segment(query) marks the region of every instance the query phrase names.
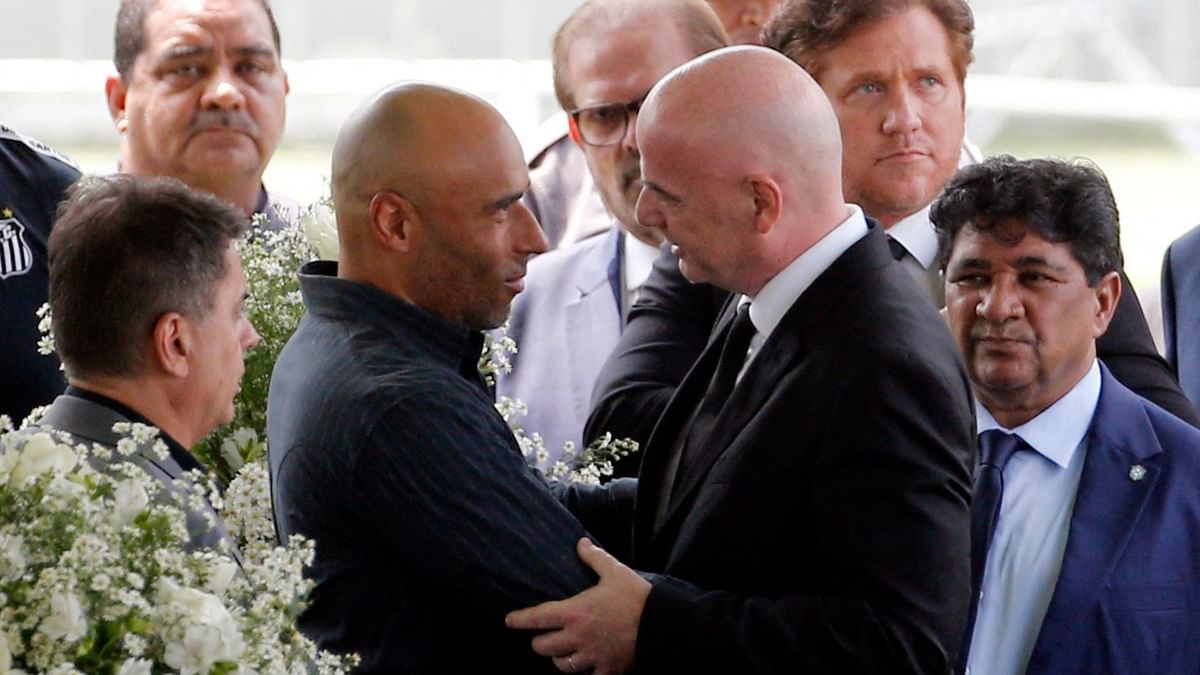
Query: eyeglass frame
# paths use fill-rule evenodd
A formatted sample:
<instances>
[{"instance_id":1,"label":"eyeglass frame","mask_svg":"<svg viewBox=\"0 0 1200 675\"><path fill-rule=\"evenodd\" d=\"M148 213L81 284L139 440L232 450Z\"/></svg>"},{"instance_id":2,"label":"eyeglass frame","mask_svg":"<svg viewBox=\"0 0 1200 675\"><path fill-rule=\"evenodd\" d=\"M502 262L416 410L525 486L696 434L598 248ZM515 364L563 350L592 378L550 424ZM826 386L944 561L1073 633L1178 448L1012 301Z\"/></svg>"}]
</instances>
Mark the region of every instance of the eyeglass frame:
<instances>
[{"instance_id":1,"label":"eyeglass frame","mask_svg":"<svg viewBox=\"0 0 1200 675\"><path fill-rule=\"evenodd\" d=\"M638 98L631 101L620 103L606 103L570 110L568 114L572 135L582 142L593 147L609 147L620 143L627 133L631 116L639 112L650 92L648 91ZM606 108L612 108L620 111L623 115L623 120L620 131L612 140L604 143L596 143L586 138L579 124L579 118L582 114Z\"/></svg>"}]
</instances>

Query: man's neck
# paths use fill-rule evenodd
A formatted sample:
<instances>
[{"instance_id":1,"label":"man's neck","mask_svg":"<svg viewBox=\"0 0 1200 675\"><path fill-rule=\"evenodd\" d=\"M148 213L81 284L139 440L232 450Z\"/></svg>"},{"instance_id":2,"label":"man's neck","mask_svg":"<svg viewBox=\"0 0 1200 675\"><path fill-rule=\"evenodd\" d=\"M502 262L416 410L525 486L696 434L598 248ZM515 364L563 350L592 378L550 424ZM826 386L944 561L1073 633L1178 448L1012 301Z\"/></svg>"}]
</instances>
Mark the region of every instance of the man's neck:
<instances>
[{"instance_id":1,"label":"man's neck","mask_svg":"<svg viewBox=\"0 0 1200 675\"><path fill-rule=\"evenodd\" d=\"M184 418L175 412L170 403L171 397L154 383L143 378L131 379L101 377L97 378L84 378L68 377L68 383L73 386L111 399L131 409L144 417L165 433L187 449L195 444L201 436L191 432Z\"/></svg>"}]
</instances>

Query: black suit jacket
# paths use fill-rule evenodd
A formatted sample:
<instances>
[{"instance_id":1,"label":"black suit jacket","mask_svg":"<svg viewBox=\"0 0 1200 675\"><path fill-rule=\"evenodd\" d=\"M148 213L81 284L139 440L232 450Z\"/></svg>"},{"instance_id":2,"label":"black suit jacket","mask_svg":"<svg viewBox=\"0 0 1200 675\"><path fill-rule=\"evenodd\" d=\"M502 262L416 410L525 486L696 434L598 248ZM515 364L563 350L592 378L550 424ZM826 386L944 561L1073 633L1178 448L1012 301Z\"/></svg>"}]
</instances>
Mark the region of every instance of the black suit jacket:
<instances>
[{"instance_id":1,"label":"black suit jacket","mask_svg":"<svg viewBox=\"0 0 1200 675\"><path fill-rule=\"evenodd\" d=\"M599 373L592 397L592 409L585 428L585 444L606 432L645 443L672 394L707 343L720 310L730 294L708 284L690 284L679 271L677 259L664 249L641 293L638 303L631 308L626 329ZM1109 328L1097 342L1098 356L1122 384L1196 427L1200 427L1200 415L1181 390L1169 366L1157 352L1136 295L1128 278L1121 272L1122 293ZM635 475L638 454L631 455L626 466L618 466L618 475ZM1174 297L1164 290L1164 318L1173 317ZM1167 325L1168 345L1172 344L1173 325Z\"/></svg>"},{"instance_id":2,"label":"black suit jacket","mask_svg":"<svg viewBox=\"0 0 1200 675\"><path fill-rule=\"evenodd\" d=\"M790 673L947 673L964 629L969 593L969 503L975 427L968 381L947 329L933 306L891 256L880 227L875 228L849 249L798 299L746 369L703 446L686 449L661 529L655 531L655 515L664 493L666 465L715 368L720 344L708 348L684 381L654 431L643 459L634 530L634 564L639 568L688 582L656 579L641 618L635 663L639 672ZM733 315L728 308L714 333L723 336Z\"/></svg>"}]
</instances>

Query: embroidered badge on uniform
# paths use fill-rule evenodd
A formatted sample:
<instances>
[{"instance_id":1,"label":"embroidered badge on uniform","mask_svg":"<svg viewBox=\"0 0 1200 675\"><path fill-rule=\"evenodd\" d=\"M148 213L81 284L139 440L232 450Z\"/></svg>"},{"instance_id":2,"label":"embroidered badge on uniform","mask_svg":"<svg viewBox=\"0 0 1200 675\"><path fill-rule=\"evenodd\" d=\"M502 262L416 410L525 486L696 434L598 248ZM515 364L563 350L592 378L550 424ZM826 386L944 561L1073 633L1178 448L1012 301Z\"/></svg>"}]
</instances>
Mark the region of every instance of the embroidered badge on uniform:
<instances>
[{"instance_id":1,"label":"embroidered badge on uniform","mask_svg":"<svg viewBox=\"0 0 1200 675\"><path fill-rule=\"evenodd\" d=\"M33 258L32 252L24 237L25 227L12 216L12 210L4 209L0 214L5 217L0 221L0 279L26 274L32 268Z\"/></svg>"}]
</instances>

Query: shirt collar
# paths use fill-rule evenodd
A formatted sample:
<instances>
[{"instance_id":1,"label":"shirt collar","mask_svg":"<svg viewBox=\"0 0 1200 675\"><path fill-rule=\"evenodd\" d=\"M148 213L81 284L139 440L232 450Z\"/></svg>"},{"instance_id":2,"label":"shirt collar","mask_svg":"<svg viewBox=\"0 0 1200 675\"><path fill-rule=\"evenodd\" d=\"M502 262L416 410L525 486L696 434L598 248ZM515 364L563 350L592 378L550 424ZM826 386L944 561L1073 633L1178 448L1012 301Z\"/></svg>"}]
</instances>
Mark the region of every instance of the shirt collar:
<instances>
[{"instance_id":1,"label":"shirt collar","mask_svg":"<svg viewBox=\"0 0 1200 675\"><path fill-rule=\"evenodd\" d=\"M849 215L844 221L790 263L766 284L755 297L751 298L750 318L757 332L763 336L768 337L802 293L849 248L867 234L868 228L862 210L856 205L848 204ZM741 302L747 301L744 297Z\"/></svg>"},{"instance_id":2,"label":"shirt collar","mask_svg":"<svg viewBox=\"0 0 1200 675\"><path fill-rule=\"evenodd\" d=\"M387 292L370 285L337 277L337 261L318 260L307 263L300 270L300 286L306 309L313 314L347 321L364 323L394 336L403 344L416 342L424 353L430 354L469 380L481 382L478 368L483 342L482 333L405 301Z\"/></svg>"},{"instance_id":3,"label":"shirt collar","mask_svg":"<svg viewBox=\"0 0 1200 675\"><path fill-rule=\"evenodd\" d=\"M68 385L65 394L91 402L109 409L132 422L154 427L159 429L159 435L166 445L171 456L184 471L197 470L204 472L204 468L195 457L176 440L143 415L130 407L105 395L73 385Z\"/></svg>"},{"instance_id":4,"label":"shirt collar","mask_svg":"<svg viewBox=\"0 0 1200 675\"><path fill-rule=\"evenodd\" d=\"M902 245L908 253L916 259L924 269L929 269L934 262L937 252L937 235L929 218L930 206L926 207L904 218L886 230L887 234Z\"/></svg>"},{"instance_id":5,"label":"shirt collar","mask_svg":"<svg viewBox=\"0 0 1200 675\"><path fill-rule=\"evenodd\" d=\"M1013 429L1005 429L977 399L975 403L977 426L979 434L992 429L997 429L1016 434L1039 453L1062 468L1066 468L1088 431L1097 406L1101 388L1101 376L1098 362L1094 358L1090 369L1064 396L1032 419Z\"/></svg>"},{"instance_id":6,"label":"shirt collar","mask_svg":"<svg viewBox=\"0 0 1200 675\"><path fill-rule=\"evenodd\" d=\"M646 282L652 270L653 263L660 253L659 249L643 242L627 231L623 231L622 236L624 240L624 264L622 272L624 288L627 293L639 290Z\"/></svg>"}]
</instances>

